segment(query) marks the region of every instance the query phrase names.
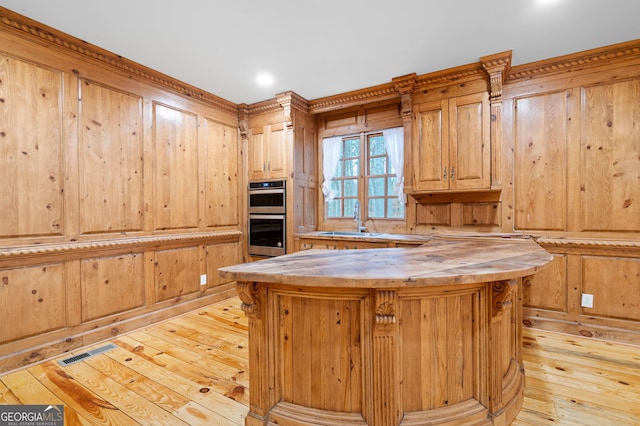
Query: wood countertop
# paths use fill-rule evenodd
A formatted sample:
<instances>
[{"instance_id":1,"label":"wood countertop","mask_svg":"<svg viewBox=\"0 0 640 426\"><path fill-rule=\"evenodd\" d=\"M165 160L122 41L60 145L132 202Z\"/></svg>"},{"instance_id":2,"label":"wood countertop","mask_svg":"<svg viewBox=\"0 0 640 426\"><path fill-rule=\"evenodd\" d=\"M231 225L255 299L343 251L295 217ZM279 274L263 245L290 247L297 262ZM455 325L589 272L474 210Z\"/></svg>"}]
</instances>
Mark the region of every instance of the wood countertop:
<instances>
[{"instance_id":1,"label":"wood countertop","mask_svg":"<svg viewBox=\"0 0 640 426\"><path fill-rule=\"evenodd\" d=\"M286 284L306 287L394 288L414 287L449 284L466 284L504 280L535 273L551 261L552 256L531 239L495 238L453 238L433 237L421 246L414 248L387 248L360 250L308 250L254 262L225 267L218 270L221 277L234 280Z\"/></svg>"}]
</instances>

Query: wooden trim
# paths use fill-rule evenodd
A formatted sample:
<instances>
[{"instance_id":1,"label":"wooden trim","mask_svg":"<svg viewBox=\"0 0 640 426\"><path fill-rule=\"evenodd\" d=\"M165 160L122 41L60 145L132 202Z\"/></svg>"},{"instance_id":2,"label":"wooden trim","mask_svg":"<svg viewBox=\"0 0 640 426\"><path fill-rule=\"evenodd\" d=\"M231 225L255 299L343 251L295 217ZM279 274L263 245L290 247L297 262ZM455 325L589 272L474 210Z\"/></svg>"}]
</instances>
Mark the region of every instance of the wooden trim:
<instances>
[{"instance_id":1,"label":"wooden trim","mask_svg":"<svg viewBox=\"0 0 640 426\"><path fill-rule=\"evenodd\" d=\"M506 79L509 83L541 76L548 76L556 74L579 70L589 67L593 67L600 64L605 65L609 65L615 62L624 62L634 59L640 59L640 39L612 45L540 61L513 67L508 74Z\"/></svg>"},{"instance_id":2,"label":"wooden trim","mask_svg":"<svg viewBox=\"0 0 640 426\"><path fill-rule=\"evenodd\" d=\"M370 103L392 99L400 99L400 94L396 89L395 83L386 83L380 85L332 96L317 99L309 102L309 113L316 114L356 106L365 103Z\"/></svg>"},{"instance_id":3,"label":"wooden trim","mask_svg":"<svg viewBox=\"0 0 640 426\"><path fill-rule=\"evenodd\" d=\"M83 60L88 60L101 63L108 68L129 74L139 79L163 88L177 94L206 103L228 112L236 112L238 105L224 99L132 61L38 22L4 8L0 6L0 27L6 31L39 44L53 45L59 49L76 56L81 56Z\"/></svg>"},{"instance_id":4,"label":"wooden trim","mask_svg":"<svg viewBox=\"0 0 640 426\"><path fill-rule=\"evenodd\" d=\"M65 255L65 259L69 260L75 257L87 257L89 253L93 256L106 251L128 250L139 252L156 248L160 246L172 245L185 245L193 246L195 242L213 242L217 243L239 241L243 234L239 231L228 231L224 232L213 232L184 234L144 236L132 238L102 240L96 240L85 242L71 242L52 244L33 245L9 248L4 248L0 253L0 267L7 261L17 261L35 257L39 264L44 256Z\"/></svg>"}]
</instances>

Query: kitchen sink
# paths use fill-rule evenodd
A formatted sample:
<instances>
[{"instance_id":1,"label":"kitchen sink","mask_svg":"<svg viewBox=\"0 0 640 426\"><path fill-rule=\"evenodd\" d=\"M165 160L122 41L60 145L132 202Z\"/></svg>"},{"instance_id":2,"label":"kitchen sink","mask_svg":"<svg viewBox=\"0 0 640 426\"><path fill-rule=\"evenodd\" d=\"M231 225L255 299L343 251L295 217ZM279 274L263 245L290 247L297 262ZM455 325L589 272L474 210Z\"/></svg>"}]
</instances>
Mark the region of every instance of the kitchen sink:
<instances>
[{"instance_id":1,"label":"kitchen sink","mask_svg":"<svg viewBox=\"0 0 640 426\"><path fill-rule=\"evenodd\" d=\"M328 236L342 236L365 237L373 237L385 235L386 234L380 233L359 232L337 231L320 231L317 235Z\"/></svg>"}]
</instances>

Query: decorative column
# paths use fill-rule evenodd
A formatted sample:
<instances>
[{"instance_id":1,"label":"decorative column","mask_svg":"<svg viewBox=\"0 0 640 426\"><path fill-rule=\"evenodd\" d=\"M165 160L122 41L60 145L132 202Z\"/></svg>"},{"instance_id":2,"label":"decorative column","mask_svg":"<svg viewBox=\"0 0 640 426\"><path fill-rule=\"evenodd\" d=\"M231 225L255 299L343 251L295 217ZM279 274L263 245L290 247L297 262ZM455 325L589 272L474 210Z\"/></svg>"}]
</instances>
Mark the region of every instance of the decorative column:
<instances>
[{"instance_id":1,"label":"decorative column","mask_svg":"<svg viewBox=\"0 0 640 426\"><path fill-rule=\"evenodd\" d=\"M491 188L502 188L502 182L502 92L503 84L510 68L511 58L511 51L507 51L479 58L483 67L488 74L490 79L490 116L491 154L492 164L491 170L492 174L491 183Z\"/></svg>"},{"instance_id":2,"label":"decorative column","mask_svg":"<svg viewBox=\"0 0 640 426\"><path fill-rule=\"evenodd\" d=\"M239 297L242 302L241 308L248 317L249 335L249 359L250 409L245 421L245 426L263 426L267 424L267 415L270 405L268 389L273 388L268 385L268 350L266 338L264 299L263 287L260 283L239 281L236 288Z\"/></svg>"},{"instance_id":3,"label":"decorative column","mask_svg":"<svg viewBox=\"0 0 640 426\"><path fill-rule=\"evenodd\" d=\"M398 326L396 318L397 295L395 291L389 290L375 290L375 323L373 333L373 402L373 420L370 424L379 425L398 425L400 420L400 403L399 399L400 391L398 361Z\"/></svg>"},{"instance_id":4,"label":"decorative column","mask_svg":"<svg viewBox=\"0 0 640 426\"><path fill-rule=\"evenodd\" d=\"M490 411L494 413L500 413L506 405L511 405L511 397L521 398L517 405L519 410L522 403L522 394L519 390L524 384L524 375L521 354L521 323L512 323L516 320L518 301L512 300L520 294L519 288L520 279L514 279L493 282L491 286L492 294L491 303L490 338L490 351L491 355L489 359L490 377L489 387L490 405ZM505 335L505 320L509 323L509 334ZM512 347L514 351L508 351L508 356L504 352L504 347Z\"/></svg>"}]
</instances>

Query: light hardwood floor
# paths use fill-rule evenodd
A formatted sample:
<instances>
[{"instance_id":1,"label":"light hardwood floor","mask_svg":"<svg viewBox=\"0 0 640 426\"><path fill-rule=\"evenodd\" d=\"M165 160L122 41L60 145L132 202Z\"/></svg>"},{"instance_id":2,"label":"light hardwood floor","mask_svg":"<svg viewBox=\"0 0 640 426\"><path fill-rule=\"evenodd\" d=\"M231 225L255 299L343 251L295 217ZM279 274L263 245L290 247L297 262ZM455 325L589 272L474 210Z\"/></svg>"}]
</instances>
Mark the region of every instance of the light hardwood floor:
<instances>
[{"instance_id":1,"label":"light hardwood floor","mask_svg":"<svg viewBox=\"0 0 640 426\"><path fill-rule=\"evenodd\" d=\"M239 307L239 299L233 298L112 340L116 348L63 367L57 362L73 354L0 376L0 404L65 404L65 425L220 425L241 425L248 410L247 320ZM640 425L640 346L623 345L535 330L524 329L524 357L526 380L524 406L513 425L588 425L601 426ZM105 342L93 347L104 347Z\"/></svg>"}]
</instances>

